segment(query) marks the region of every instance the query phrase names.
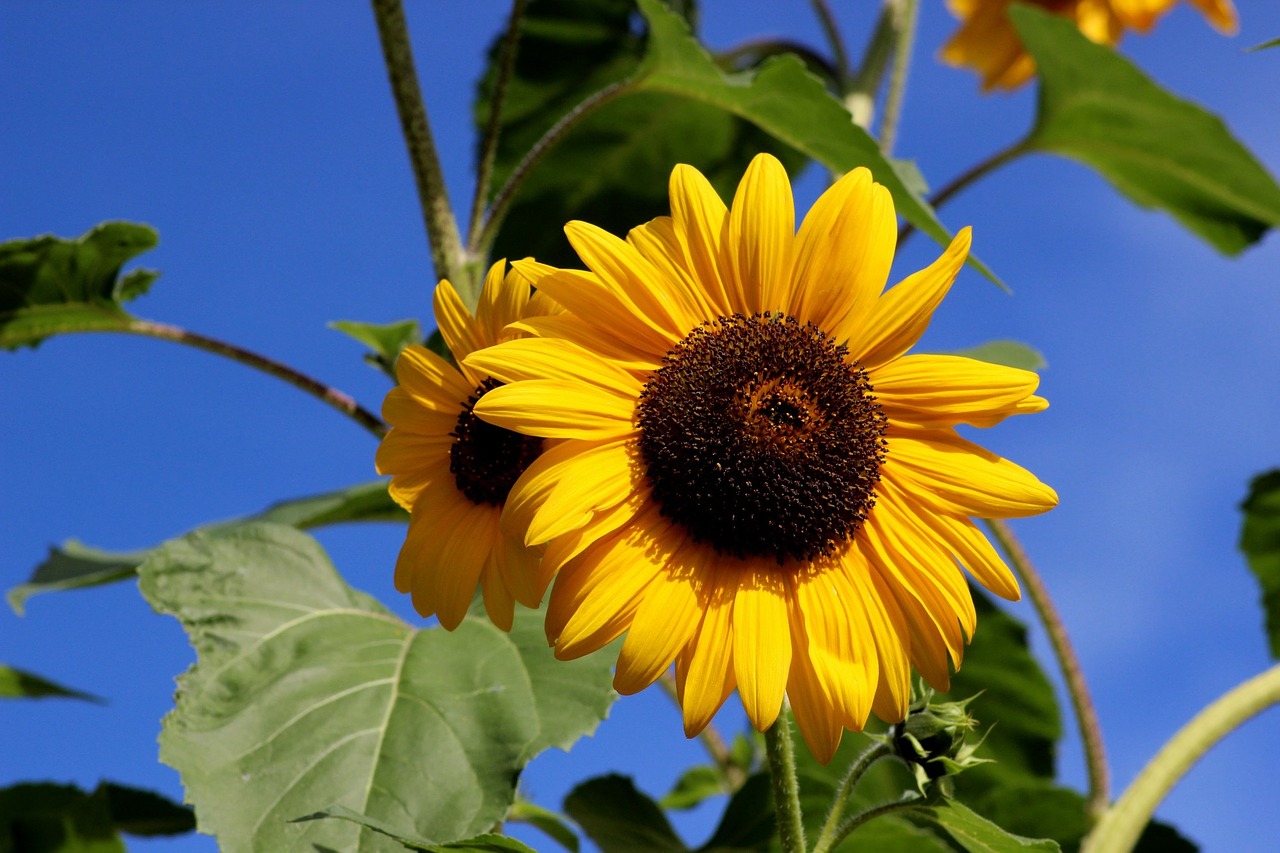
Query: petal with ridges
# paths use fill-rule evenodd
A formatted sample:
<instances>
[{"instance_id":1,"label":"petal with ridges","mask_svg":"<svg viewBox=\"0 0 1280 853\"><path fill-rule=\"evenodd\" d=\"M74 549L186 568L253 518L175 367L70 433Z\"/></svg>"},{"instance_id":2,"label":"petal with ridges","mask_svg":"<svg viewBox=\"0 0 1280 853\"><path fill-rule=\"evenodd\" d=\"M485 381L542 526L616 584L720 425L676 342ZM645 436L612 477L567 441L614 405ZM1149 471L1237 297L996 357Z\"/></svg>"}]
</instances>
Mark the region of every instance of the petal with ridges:
<instances>
[{"instance_id":1,"label":"petal with ridges","mask_svg":"<svg viewBox=\"0 0 1280 853\"><path fill-rule=\"evenodd\" d=\"M575 382L552 380L536 380L520 382L493 389L478 401L473 411L484 420L513 431L540 437L597 440L621 438L634 434L632 423L635 401L622 398L598 387Z\"/></svg>"},{"instance_id":2,"label":"petal with ridges","mask_svg":"<svg viewBox=\"0 0 1280 853\"><path fill-rule=\"evenodd\" d=\"M619 656L614 681L614 689L625 695L633 694L650 685L670 667L679 651L686 645L698 626L701 616L696 588L703 580L697 565L686 565L689 561L678 552L665 571L659 573L647 589L630 625Z\"/></svg>"},{"instance_id":3,"label":"petal with ridges","mask_svg":"<svg viewBox=\"0 0 1280 853\"><path fill-rule=\"evenodd\" d=\"M548 543L538 567L538 582L544 590L559 569L593 543L620 528L632 520L646 503L647 494L635 495L614 507L594 514L590 522L581 528L560 536Z\"/></svg>"},{"instance_id":4,"label":"petal with ridges","mask_svg":"<svg viewBox=\"0 0 1280 853\"><path fill-rule=\"evenodd\" d=\"M785 692L792 654L789 623L788 603L791 591L773 563L746 562L725 570L741 572L733 605L734 668L740 695L749 718L757 730L763 731L774 723Z\"/></svg>"},{"instance_id":5,"label":"petal with ridges","mask_svg":"<svg viewBox=\"0 0 1280 853\"><path fill-rule=\"evenodd\" d=\"M578 345L562 339L524 338L510 341L474 353L464 361L468 366L504 383L514 383L526 380L559 380L577 382L607 390L620 397L634 399L639 397L644 386L633 375Z\"/></svg>"},{"instance_id":6,"label":"petal with ridges","mask_svg":"<svg viewBox=\"0 0 1280 853\"><path fill-rule=\"evenodd\" d=\"M449 630L455 629L466 615L493 543L501 535L498 528L498 513L494 507L470 505L468 510L448 532L430 571L421 574L414 588L415 600L420 593L430 600L441 625Z\"/></svg>"},{"instance_id":7,"label":"petal with ridges","mask_svg":"<svg viewBox=\"0 0 1280 853\"><path fill-rule=\"evenodd\" d=\"M619 337L616 331L607 329L571 314L561 313L547 316L529 317L511 326L515 330L519 330L535 337L561 339L573 343L642 379L662 363L659 357L639 353L628 341Z\"/></svg>"},{"instance_id":8,"label":"petal with ridges","mask_svg":"<svg viewBox=\"0 0 1280 853\"><path fill-rule=\"evenodd\" d=\"M1017 580L981 530L970 519L939 514L931 518L931 523L946 546L974 577L989 591L1009 601L1019 601L1021 596Z\"/></svg>"},{"instance_id":9,"label":"petal with ridges","mask_svg":"<svg viewBox=\"0 0 1280 853\"><path fill-rule=\"evenodd\" d=\"M476 321L461 299L452 284L446 279L440 281L435 291L433 299L434 314L438 328L455 360L460 361L473 351L487 345L478 332ZM489 276L495 274L491 269Z\"/></svg>"},{"instance_id":10,"label":"petal with ridges","mask_svg":"<svg viewBox=\"0 0 1280 853\"><path fill-rule=\"evenodd\" d=\"M446 411L451 409L456 414L462 402L470 396L474 388L457 369L442 358L424 347L415 344L407 347L401 352L396 364L397 380L401 389L394 389L388 397L400 390L426 406Z\"/></svg>"},{"instance_id":11,"label":"petal with ridges","mask_svg":"<svg viewBox=\"0 0 1280 853\"><path fill-rule=\"evenodd\" d=\"M480 582L485 610L490 620L503 631L510 631L513 622L515 598L502 575L498 562L500 550L500 545L496 542L481 572Z\"/></svg>"},{"instance_id":12,"label":"petal with ridges","mask_svg":"<svg viewBox=\"0 0 1280 853\"><path fill-rule=\"evenodd\" d=\"M841 565L795 577L796 600L809 642L809 660L838 719L847 727L862 727L869 712L879 674L875 646L865 614L866 603L860 599Z\"/></svg>"},{"instance_id":13,"label":"petal with ridges","mask_svg":"<svg viewBox=\"0 0 1280 853\"><path fill-rule=\"evenodd\" d=\"M709 569L710 578L700 591L702 620L689 646L687 667L678 669L678 677L683 687L681 696L685 735L692 738L704 729L724 702L732 688L735 666L733 659L734 629L731 619L737 587L735 572Z\"/></svg>"},{"instance_id":14,"label":"petal with ridges","mask_svg":"<svg viewBox=\"0 0 1280 853\"><path fill-rule=\"evenodd\" d=\"M795 212L790 182L781 163L770 154L759 154L752 160L739 184L729 213L727 243L722 248L722 255L728 263L739 291L744 295L747 314L788 309L794 286L792 272L795 236Z\"/></svg>"},{"instance_id":15,"label":"petal with ridges","mask_svg":"<svg viewBox=\"0 0 1280 853\"><path fill-rule=\"evenodd\" d=\"M632 229L627 236L627 242L631 244L651 263L673 282L678 282L692 318L708 319L723 316L727 313L725 307L714 303L710 295L696 280L689 269L684 247L677 236L671 217L659 217Z\"/></svg>"},{"instance_id":16,"label":"petal with ridges","mask_svg":"<svg viewBox=\"0 0 1280 853\"><path fill-rule=\"evenodd\" d=\"M940 423L957 423L1010 412L1035 391L1040 379L1034 372L981 361L961 356L917 354L898 358L871 371L869 377L877 400L891 419L925 420Z\"/></svg>"},{"instance_id":17,"label":"petal with ridges","mask_svg":"<svg viewBox=\"0 0 1280 853\"><path fill-rule=\"evenodd\" d=\"M886 581L859 556L857 563L859 567L851 576L855 586L861 585L866 600L871 603L868 608L880 661L880 675L872 706L873 712L883 721L896 722L906 717L911 697L910 633L907 621Z\"/></svg>"},{"instance_id":18,"label":"petal with ridges","mask_svg":"<svg viewBox=\"0 0 1280 853\"><path fill-rule=\"evenodd\" d=\"M686 263L694 278L708 295L713 305L722 307L724 315L748 312L742 293L727 280L728 272L721 269L721 257L728 217L727 207L704 176L692 166L680 164L673 169L668 183L674 230L685 252Z\"/></svg>"},{"instance_id":19,"label":"petal with ridges","mask_svg":"<svg viewBox=\"0 0 1280 853\"><path fill-rule=\"evenodd\" d=\"M819 763L826 764L830 762L838 747L843 733L843 724L837 717L825 694L824 689L810 661L808 651L809 643L801 619L793 619L792 624L792 643L795 650L788 680L787 692L795 719L801 735L810 751Z\"/></svg>"},{"instance_id":20,"label":"petal with ridges","mask_svg":"<svg viewBox=\"0 0 1280 853\"><path fill-rule=\"evenodd\" d=\"M530 545L544 542L580 528L590 522L596 513L621 503L643 483L644 472L636 460L637 449L634 440L625 439L582 446L571 460L547 470L548 478L553 479L543 501L531 513L523 541ZM531 484L529 492L537 487Z\"/></svg>"}]
</instances>

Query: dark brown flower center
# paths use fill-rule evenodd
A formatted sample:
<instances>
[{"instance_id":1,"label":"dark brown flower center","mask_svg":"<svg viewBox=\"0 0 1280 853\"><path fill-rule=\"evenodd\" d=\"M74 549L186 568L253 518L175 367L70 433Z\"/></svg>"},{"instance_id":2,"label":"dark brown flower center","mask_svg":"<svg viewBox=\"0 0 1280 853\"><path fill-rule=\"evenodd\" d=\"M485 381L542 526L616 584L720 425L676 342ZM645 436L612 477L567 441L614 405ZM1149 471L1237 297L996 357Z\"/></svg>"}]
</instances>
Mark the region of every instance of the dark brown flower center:
<instances>
[{"instance_id":1,"label":"dark brown flower center","mask_svg":"<svg viewBox=\"0 0 1280 853\"><path fill-rule=\"evenodd\" d=\"M684 526L696 540L710 542L721 554L807 560L830 553L853 536L873 505L885 452L886 417L874 399L865 371L817 327L778 313L752 316L734 315L701 325L675 346L648 379L637 409L641 449L652 492L664 515Z\"/></svg>"},{"instance_id":2,"label":"dark brown flower center","mask_svg":"<svg viewBox=\"0 0 1280 853\"><path fill-rule=\"evenodd\" d=\"M523 435L480 420L473 412L474 406L485 393L503 384L488 378L476 388L463 406L451 435L455 440L450 450L450 468L459 491L476 504L486 503L499 506L503 505L512 486L518 478L542 451L542 439Z\"/></svg>"}]
</instances>

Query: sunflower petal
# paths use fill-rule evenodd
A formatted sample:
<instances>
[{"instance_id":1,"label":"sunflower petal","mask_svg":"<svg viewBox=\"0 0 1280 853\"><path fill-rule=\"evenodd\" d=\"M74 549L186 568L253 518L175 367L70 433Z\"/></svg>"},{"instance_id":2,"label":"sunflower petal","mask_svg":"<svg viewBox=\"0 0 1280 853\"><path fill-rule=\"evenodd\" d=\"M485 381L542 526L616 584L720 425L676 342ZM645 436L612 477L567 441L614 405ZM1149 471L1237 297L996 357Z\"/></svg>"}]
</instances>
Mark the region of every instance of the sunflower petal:
<instances>
[{"instance_id":1,"label":"sunflower petal","mask_svg":"<svg viewBox=\"0 0 1280 853\"><path fill-rule=\"evenodd\" d=\"M691 166L680 164L673 169L669 183L673 229L685 253L685 262L693 277L708 295L711 303L719 308L719 316L748 312L741 293L734 289L732 293L721 271L720 260L728 219L728 209L704 176Z\"/></svg>"},{"instance_id":2,"label":"sunflower petal","mask_svg":"<svg viewBox=\"0 0 1280 853\"><path fill-rule=\"evenodd\" d=\"M733 686L735 669L732 615L736 590L736 581L731 571L717 571L700 592L702 619L690 644L687 667L678 669L686 737L692 737L703 730L723 704Z\"/></svg>"},{"instance_id":3,"label":"sunflower petal","mask_svg":"<svg viewBox=\"0 0 1280 853\"><path fill-rule=\"evenodd\" d=\"M635 377L581 346L565 340L534 338L524 338L510 341L474 353L465 360L466 365L504 383L512 383L534 379L545 379L578 382L606 390L620 397L635 399L644 387Z\"/></svg>"},{"instance_id":4,"label":"sunflower petal","mask_svg":"<svg viewBox=\"0 0 1280 853\"><path fill-rule=\"evenodd\" d=\"M735 676L746 712L756 729L762 732L772 725L778 714L785 692L792 654L789 625L788 602L790 591L772 563L742 566L743 576L739 580L732 610Z\"/></svg>"},{"instance_id":5,"label":"sunflower petal","mask_svg":"<svg viewBox=\"0 0 1280 853\"><path fill-rule=\"evenodd\" d=\"M976 419L985 421L1017 412L1023 401L1031 398L1039 383L1039 376L1033 372L959 356L918 354L904 356L875 369L870 376L877 400L892 420L902 419L937 424L971 423Z\"/></svg>"},{"instance_id":6,"label":"sunflower petal","mask_svg":"<svg viewBox=\"0 0 1280 853\"><path fill-rule=\"evenodd\" d=\"M792 623L792 645L795 650L788 678L787 692L795 719L802 737L810 751L818 762L825 765L831 761L840 743L844 727L827 698L822 684L811 662L808 652L809 641L803 626L803 620L795 619Z\"/></svg>"},{"instance_id":7,"label":"sunflower petal","mask_svg":"<svg viewBox=\"0 0 1280 853\"><path fill-rule=\"evenodd\" d=\"M739 184L729 215L727 244L721 249L727 259L739 292L743 293L747 314L785 309L794 289L792 274L795 234L795 209L790 184L784 168L776 158L768 154L759 154L752 160Z\"/></svg>"},{"instance_id":8,"label":"sunflower petal","mask_svg":"<svg viewBox=\"0 0 1280 853\"><path fill-rule=\"evenodd\" d=\"M504 507L503 520L505 530L520 537L528 546L541 543L581 528L592 520L596 512L610 508L625 500L633 492L643 474L635 460L634 441L624 439L604 442L565 442L546 451L525 471L513 486Z\"/></svg>"},{"instance_id":9,"label":"sunflower petal","mask_svg":"<svg viewBox=\"0 0 1280 853\"><path fill-rule=\"evenodd\" d=\"M698 600L697 587L702 581L698 567L683 564L689 562L678 553L664 572L660 572L648 588L629 628L620 653L613 685L620 694L629 695L638 692L651 684L669 668L679 652L688 642L698 625Z\"/></svg>"},{"instance_id":10,"label":"sunflower petal","mask_svg":"<svg viewBox=\"0 0 1280 853\"><path fill-rule=\"evenodd\" d=\"M540 437L598 440L622 438L634 433L632 422L634 400L624 398L596 386L560 380L532 380L499 387L488 392L478 401L473 410L476 415L489 422L513 431Z\"/></svg>"},{"instance_id":11,"label":"sunflower petal","mask_svg":"<svg viewBox=\"0 0 1280 853\"><path fill-rule=\"evenodd\" d=\"M475 319L464 303L451 283L446 279L440 281L435 291L433 299L434 314L438 328L455 360L460 361L473 351L487 345L480 333ZM496 263L490 270L486 278L486 288L495 274L501 282L501 269Z\"/></svg>"}]
</instances>

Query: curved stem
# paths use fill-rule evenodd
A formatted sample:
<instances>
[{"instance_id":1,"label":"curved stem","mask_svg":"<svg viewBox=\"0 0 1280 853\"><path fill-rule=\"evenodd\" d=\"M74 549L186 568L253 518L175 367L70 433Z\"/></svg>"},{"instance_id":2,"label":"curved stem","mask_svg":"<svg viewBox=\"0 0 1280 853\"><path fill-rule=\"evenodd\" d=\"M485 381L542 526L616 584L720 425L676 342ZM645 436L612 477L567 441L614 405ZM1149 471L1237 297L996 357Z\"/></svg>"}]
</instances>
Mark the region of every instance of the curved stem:
<instances>
[{"instance_id":1,"label":"curved stem","mask_svg":"<svg viewBox=\"0 0 1280 853\"><path fill-rule=\"evenodd\" d=\"M991 172L1029 151L1026 140L1021 140L996 152L968 169L930 197L927 202L936 210L961 191ZM911 223L906 223L899 233L897 243L898 248L914 233L915 229Z\"/></svg>"},{"instance_id":2,"label":"curved stem","mask_svg":"<svg viewBox=\"0 0 1280 853\"><path fill-rule=\"evenodd\" d=\"M881 11L857 72L844 94L844 103L855 123L865 130L869 129L874 117L875 102L895 41L895 14L892 2L886 2Z\"/></svg>"},{"instance_id":3,"label":"curved stem","mask_svg":"<svg viewBox=\"0 0 1280 853\"><path fill-rule=\"evenodd\" d=\"M507 85L512 75L520 32L520 26L527 0L513 0L506 33L502 45L497 75L494 81L490 102L490 111L483 142L483 148L478 167L468 233L468 245L474 245L480 233L500 132L501 119Z\"/></svg>"},{"instance_id":4,"label":"curved stem","mask_svg":"<svg viewBox=\"0 0 1280 853\"><path fill-rule=\"evenodd\" d=\"M818 18L833 55L835 67L839 74L840 79L846 79L850 72L848 54L834 15L827 0L810 0L810 4Z\"/></svg>"},{"instance_id":5,"label":"curved stem","mask_svg":"<svg viewBox=\"0 0 1280 853\"><path fill-rule=\"evenodd\" d=\"M1126 853L1131 850L1162 800L1174 786L1205 753L1226 735L1266 708L1280 703L1280 664L1239 685L1206 707L1169 740L1138 775L1117 802L1105 813L1085 840L1082 849L1083 853Z\"/></svg>"},{"instance_id":6,"label":"curved stem","mask_svg":"<svg viewBox=\"0 0 1280 853\"><path fill-rule=\"evenodd\" d=\"M131 319L122 331L187 345L229 358L280 379L316 397L354 420L378 438L383 438L388 428L377 416L362 407L350 396L296 370L282 363L234 345L171 325L138 319Z\"/></svg>"},{"instance_id":7,"label":"curved stem","mask_svg":"<svg viewBox=\"0 0 1280 853\"><path fill-rule=\"evenodd\" d=\"M918 18L918 0L899 0L896 4L895 25L896 40L893 65L880 126L880 148L887 157L892 151L905 97L905 92Z\"/></svg>"},{"instance_id":8,"label":"curved stem","mask_svg":"<svg viewBox=\"0 0 1280 853\"><path fill-rule=\"evenodd\" d=\"M400 0L371 0L389 80L414 174L437 279L448 278L455 284L465 299L471 289L478 289L478 282L471 282L466 275L466 258L448 196L417 76L403 7Z\"/></svg>"},{"instance_id":9,"label":"curved stem","mask_svg":"<svg viewBox=\"0 0 1280 853\"><path fill-rule=\"evenodd\" d=\"M796 769L788 708L783 707L774 724L765 732L766 746L779 838L783 853L804 853L806 848L799 797Z\"/></svg>"},{"instance_id":10,"label":"curved stem","mask_svg":"<svg viewBox=\"0 0 1280 853\"><path fill-rule=\"evenodd\" d=\"M892 748L889 744L881 742L872 745L862 753L850 767L839 785L828 814L815 845L813 853L823 853L838 844L837 833L846 803L863 774L875 761L892 754Z\"/></svg>"},{"instance_id":11,"label":"curved stem","mask_svg":"<svg viewBox=\"0 0 1280 853\"><path fill-rule=\"evenodd\" d=\"M565 137L576 124L602 106L631 90L636 85L632 80L626 80L611 85L594 93L575 107L548 130L528 152L496 195L480 234L470 248L478 256L486 256L518 190L531 171L552 148Z\"/></svg>"},{"instance_id":12,"label":"curved stem","mask_svg":"<svg viewBox=\"0 0 1280 853\"><path fill-rule=\"evenodd\" d=\"M1089 812L1096 816L1106 809L1110 801L1109 774L1100 726L1078 658L1067 634L1066 628L1041 578L1006 522L998 519L988 519L986 523L1018 576L1041 620L1063 675L1081 736L1085 756L1089 790L1087 804Z\"/></svg>"},{"instance_id":13,"label":"curved stem","mask_svg":"<svg viewBox=\"0 0 1280 853\"><path fill-rule=\"evenodd\" d=\"M824 78L834 90L838 91L844 78L839 70L825 57L801 42L783 38L769 38L761 37L748 39L715 55L715 60L721 67L732 71L736 71L754 64L763 58L782 53L790 53L796 55L810 71Z\"/></svg>"},{"instance_id":14,"label":"curved stem","mask_svg":"<svg viewBox=\"0 0 1280 853\"><path fill-rule=\"evenodd\" d=\"M919 805L919 800L914 798L909 800L888 803L868 808L849 818L838 827L830 844L824 851L835 847L862 825L876 818L902 811L910 811Z\"/></svg>"},{"instance_id":15,"label":"curved stem","mask_svg":"<svg viewBox=\"0 0 1280 853\"><path fill-rule=\"evenodd\" d=\"M746 772L734 762L729 748L723 737L710 722L698 735L709 755L719 768L730 791L738 790L746 780ZM663 689L680 708L678 690L674 679L670 672L665 672L659 679L659 683Z\"/></svg>"}]
</instances>

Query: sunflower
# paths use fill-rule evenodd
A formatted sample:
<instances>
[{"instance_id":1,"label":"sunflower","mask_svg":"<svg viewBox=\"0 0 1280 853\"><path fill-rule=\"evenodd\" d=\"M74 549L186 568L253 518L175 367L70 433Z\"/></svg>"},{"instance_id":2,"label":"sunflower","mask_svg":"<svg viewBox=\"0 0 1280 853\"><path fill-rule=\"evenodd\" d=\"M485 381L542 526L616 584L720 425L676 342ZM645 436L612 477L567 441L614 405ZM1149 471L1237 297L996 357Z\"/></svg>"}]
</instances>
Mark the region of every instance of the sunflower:
<instances>
[{"instance_id":1,"label":"sunflower","mask_svg":"<svg viewBox=\"0 0 1280 853\"><path fill-rule=\"evenodd\" d=\"M944 47L941 56L947 64L970 67L982 75L984 89L1012 89L1024 84L1035 72L1035 61L1027 54L1008 16L1008 7L1013 0L947 0L952 13L962 20L961 26ZM1073 21L1083 34L1098 44L1116 45L1127 28L1146 33L1153 27L1157 19L1178 4L1179 0L1018 0ZM1221 33L1235 33L1237 26L1236 12L1231 0L1189 0Z\"/></svg>"},{"instance_id":2,"label":"sunflower","mask_svg":"<svg viewBox=\"0 0 1280 853\"><path fill-rule=\"evenodd\" d=\"M537 585L554 580L545 627L558 657L571 660L624 635L613 684L621 694L637 693L674 665L687 736L701 731L735 688L755 728L770 727L787 695L805 740L819 760L831 759L844 729L860 730L872 711L887 722L902 719L908 707L911 665L942 691L976 628L975 610L960 564L988 589L1009 600L1020 595L1014 577L970 518L1036 514L1055 505L1057 496L1030 473L957 435L956 425L990 426L1009 415L1043 410L1034 373L949 355L908 355L966 258L970 232L962 231L936 262L883 293L895 245L896 223L891 195L862 168L851 172L826 190L795 233L791 187L779 161L761 154L749 165L729 210L699 171L678 165L669 182L672 214L632 229L625 241L583 222L571 222L565 231L589 273L517 263L566 313L517 323L532 336L471 354L464 363L505 383L475 404L480 418L523 434L560 440L524 472L511 491L502 521L528 543L547 543Z\"/></svg>"},{"instance_id":3,"label":"sunflower","mask_svg":"<svg viewBox=\"0 0 1280 853\"><path fill-rule=\"evenodd\" d=\"M463 363L460 369L424 347L413 345L405 349L397 361L398 385L387 394L381 413L391 428L376 452L377 473L391 475L389 494L411 513L407 537L395 566L395 587L411 594L414 608L424 616L436 615L445 629L454 630L465 615L479 581L489 619L505 630L511 629L515 600L536 607L542 594L533 584L538 555L519 540L500 534L499 521L509 488L542 450L543 439L517 434L477 419L472 411L476 402L500 383ZM504 277L505 260L492 265L485 279L476 314L472 316L449 281L441 280L434 294L434 310L439 330L453 356L459 360L476 350L523 334L506 328L518 320L557 310L544 295L532 295L529 280L514 270Z\"/></svg>"}]
</instances>

